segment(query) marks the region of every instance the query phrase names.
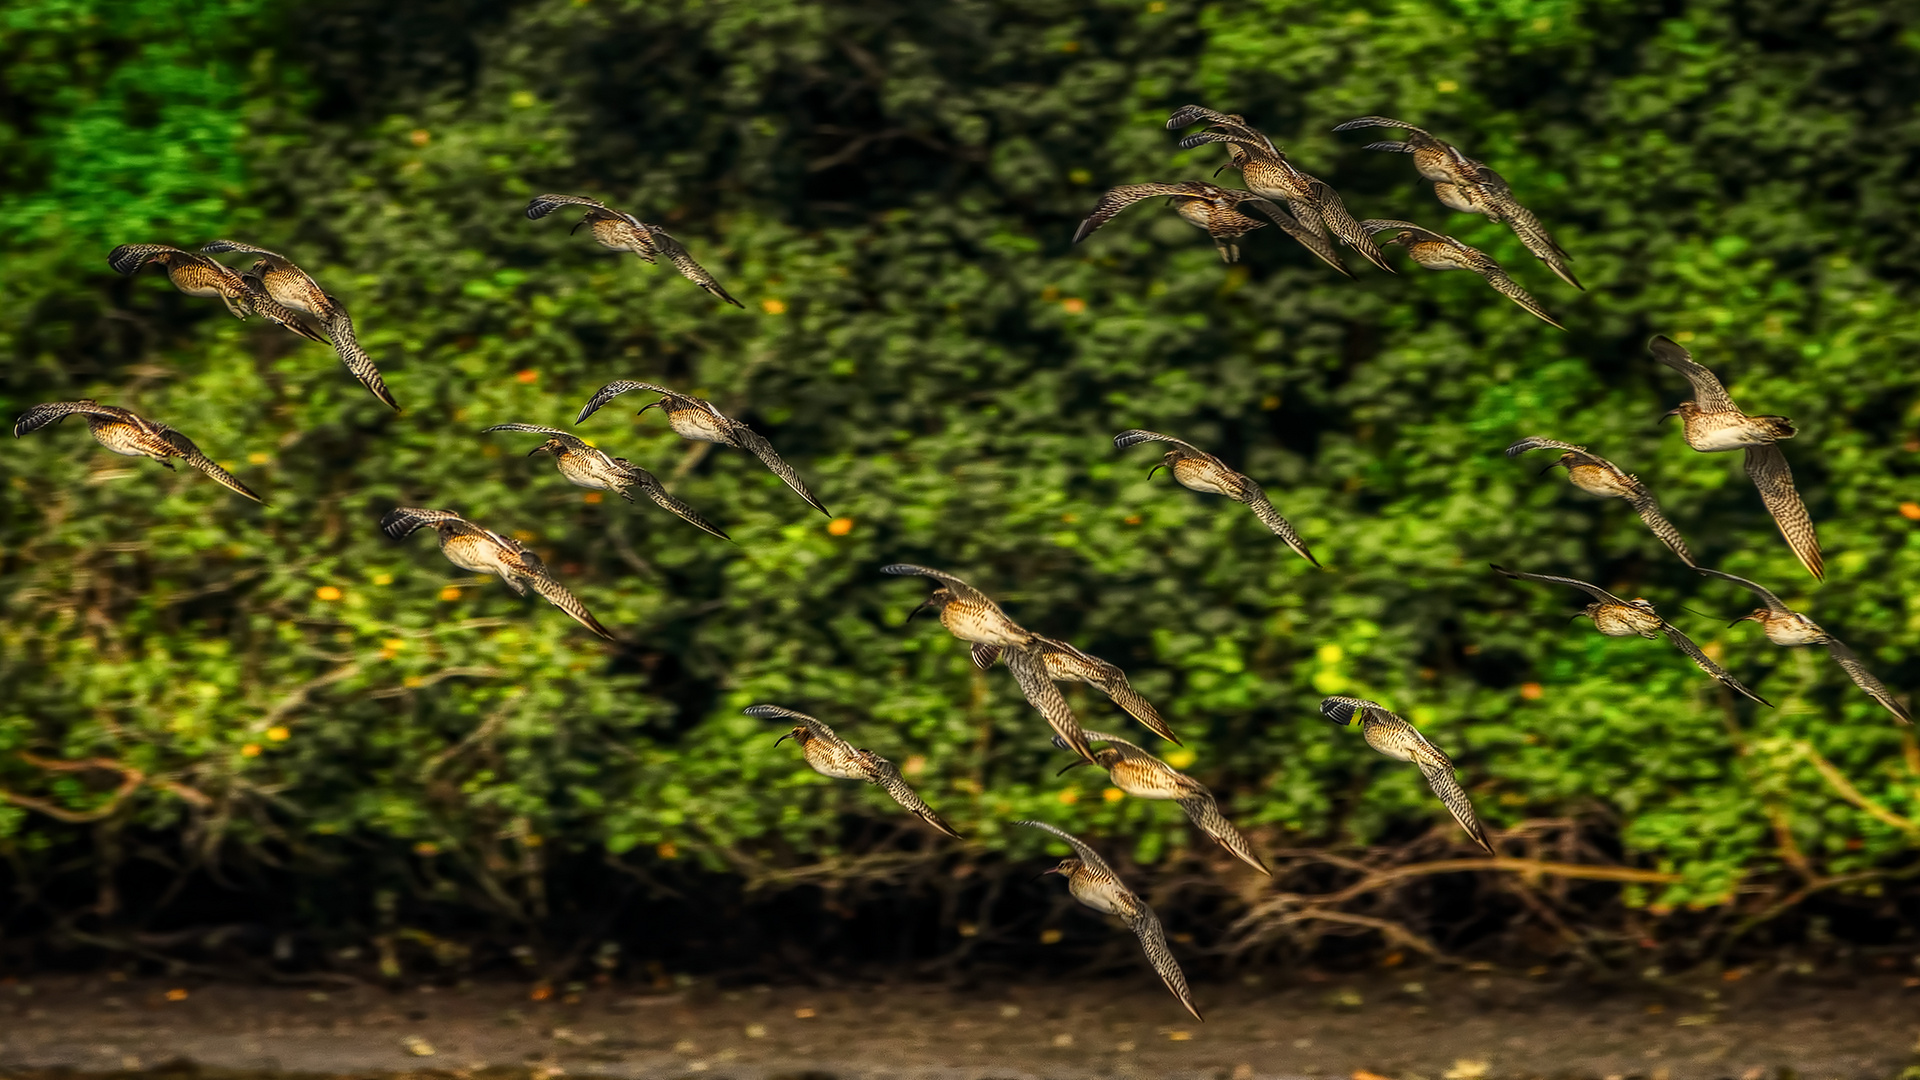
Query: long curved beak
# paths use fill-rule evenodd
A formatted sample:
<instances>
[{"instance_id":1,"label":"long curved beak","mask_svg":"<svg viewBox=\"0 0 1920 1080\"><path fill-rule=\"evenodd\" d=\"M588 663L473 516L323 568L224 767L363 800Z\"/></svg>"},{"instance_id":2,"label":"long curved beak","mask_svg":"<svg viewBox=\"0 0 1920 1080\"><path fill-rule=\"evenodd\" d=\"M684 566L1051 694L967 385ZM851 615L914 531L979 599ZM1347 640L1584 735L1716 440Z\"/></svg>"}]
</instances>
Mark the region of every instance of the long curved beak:
<instances>
[{"instance_id":1,"label":"long curved beak","mask_svg":"<svg viewBox=\"0 0 1920 1080\"><path fill-rule=\"evenodd\" d=\"M777 738L775 745L777 747L786 740L794 737L794 733L790 731Z\"/></svg>"},{"instance_id":2,"label":"long curved beak","mask_svg":"<svg viewBox=\"0 0 1920 1080\"><path fill-rule=\"evenodd\" d=\"M1161 469L1165 467L1164 463L1154 465L1146 476L1150 481L1156 473Z\"/></svg>"},{"instance_id":3,"label":"long curved beak","mask_svg":"<svg viewBox=\"0 0 1920 1080\"><path fill-rule=\"evenodd\" d=\"M907 617L906 621L910 622L921 612L928 609L932 604L931 598L923 601L911 611Z\"/></svg>"},{"instance_id":4,"label":"long curved beak","mask_svg":"<svg viewBox=\"0 0 1920 1080\"><path fill-rule=\"evenodd\" d=\"M576 233L578 229L588 223L587 219L584 218L572 228L569 233L570 236Z\"/></svg>"},{"instance_id":5,"label":"long curved beak","mask_svg":"<svg viewBox=\"0 0 1920 1080\"><path fill-rule=\"evenodd\" d=\"M660 400L649 403L636 411L635 416L637 417L642 415L649 410L655 407L664 405L664 400Z\"/></svg>"},{"instance_id":6,"label":"long curved beak","mask_svg":"<svg viewBox=\"0 0 1920 1080\"><path fill-rule=\"evenodd\" d=\"M544 445L537 446L528 452L527 457L530 457L545 451L548 448Z\"/></svg>"},{"instance_id":7,"label":"long curved beak","mask_svg":"<svg viewBox=\"0 0 1920 1080\"><path fill-rule=\"evenodd\" d=\"M1217 167L1211 176L1217 179L1220 173L1232 165L1232 161L1230 160Z\"/></svg>"},{"instance_id":8,"label":"long curved beak","mask_svg":"<svg viewBox=\"0 0 1920 1080\"><path fill-rule=\"evenodd\" d=\"M1559 466L1559 462L1555 461L1550 463L1540 471L1537 475L1544 475L1549 472L1554 468Z\"/></svg>"},{"instance_id":9,"label":"long curved beak","mask_svg":"<svg viewBox=\"0 0 1920 1080\"><path fill-rule=\"evenodd\" d=\"M1042 872L1030 880L1036 882L1043 880L1046 876L1057 874L1059 869L1055 868L1051 868Z\"/></svg>"},{"instance_id":10,"label":"long curved beak","mask_svg":"<svg viewBox=\"0 0 1920 1080\"><path fill-rule=\"evenodd\" d=\"M1568 619L1569 622L1587 617L1587 613L1584 611L1574 613Z\"/></svg>"},{"instance_id":11,"label":"long curved beak","mask_svg":"<svg viewBox=\"0 0 1920 1080\"><path fill-rule=\"evenodd\" d=\"M1681 409L1677 407L1676 408L1668 411L1662 415L1661 421L1663 424L1666 419L1680 414Z\"/></svg>"},{"instance_id":12,"label":"long curved beak","mask_svg":"<svg viewBox=\"0 0 1920 1080\"><path fill-rule=\"evenodd\" d=\"M1055 773L1056 777L1063 775L1067 772L1075 768L1092 764L1089 760L1082 758L1074 761L1064 766Z\"/></svg>"}]
</instances>

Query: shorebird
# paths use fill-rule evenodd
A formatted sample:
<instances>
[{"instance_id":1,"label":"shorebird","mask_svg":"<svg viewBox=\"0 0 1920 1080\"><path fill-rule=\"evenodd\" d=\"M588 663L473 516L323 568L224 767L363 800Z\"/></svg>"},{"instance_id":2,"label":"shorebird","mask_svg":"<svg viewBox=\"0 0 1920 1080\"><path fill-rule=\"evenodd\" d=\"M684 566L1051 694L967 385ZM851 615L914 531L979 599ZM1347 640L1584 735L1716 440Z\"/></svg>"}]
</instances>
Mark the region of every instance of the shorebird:
<instances>
[{"instance_id":1,"label":"shorebird","mask_svg":"<svg viewBox=\"0 0 1920 1080\"><path fill-rule=\"evenodd\" d=\"M251 268L242 276L256 305L264 298L283 308L307 314L317 319L344 366L376 397L391 408L399 408L372 359L358 343L352 321L343 304L335 297L325 292L311 276L283 256L254 246L223 239L202 246L203 253L241 252L260 256Z\"/></svg>"},{"instance_id":2,"label":"shorebird","mask_svg":"<svg viewBox=\"0 0 1920 1080\"><path fill-rule=\"evenodd\" d=\"M435 528L443 554L456 566L479 573L497 575L518 595L525 596L527 585L550 604L556 606L597 635L608 640L617 640L575 596L550 574L539 556L515 540L476 525L452 511L402 507L390 511L381 521L381 529L393 539L403 539L422 527Z\"/></svg>"},{"instance_id":3,"label":"shorebird","mask_svg":"<svg viewBox=\"0 0 1920 1080\"><path fill-rule=\"evenodd\" d=\"M1440 271L1465 269L1479 274L1496 290L1539 319L1559 329L1566 329L1548 314L1530 294L1504 272L1497 262L1478 250L1459 241L1408 222L1390 219L1371 219L1360 223L1369 236L1388 230L1400 230L1382 243L1402 245L1413 260L1426 269Z\"/></svg>"},{"instance_id":4,"label":"shorebird","mask_svg":"<svg viewBox=\"0 0 1920 1080\"><path fill-rule=\"evenodd\" d=\"M1414 763L1420 768L1430 787L1474 842L1489 854L1497 856L1464 789L1455 776L1455 765L1448 756L1429 741L1408 721L1373 701L1333 695L1322 700L1319 710L1327 720L1345 727L1358 717L1363 738L1372 748L1389 757Z\"/></svg>"},{"instance_id":5,"label":"shorebird","mask_svg":"<svg viewBox=\"0 0 1920 1080\"><path fill-rule=\"evenodd\" d=\"M1625 472L1607 460L1591 453L1584 447L1536 436L1520 439L1504 451L1509 459L1534 449L1549 448L1564 451L1546 468L1565 467L1571 484L1584 491L1599 496L1626 499L1656 537L1690 567L1697 565L1676 528L1664 517L1652 493L1638 477Z\"/></svg>"},{"instance_id":6,"label":"shorebird","mask_svg":"<svg viewBox=\"0 0 1920 1080\"><path fill-rule=\"evenodd\" d=\"M1143 442L1157 441L1171 444L1173 448L1164 454L1162 465L1156 465L1148 474L1149 478L1161 467L1167 468L1178 483L1192 490L1225 496L1248 506L1265 526L1278 536L1294 551L1316 567L1320 565L1289 522L1274 508L1261 487L1250 478L1226 466L1220 459L1176 438L1142 429L1131 429L1117 434L1113 440L1115 447L1124 449Z\"/></svg>"},{"instance_id":7,"label":"shorebird","mask_svg":"<svg viewBox=\"0 0 1920 1080\"><path fill-rule=\"evenodd\" d=\"M1107 863L1084 842L1056 827L1039 821L1021 820L1014 824L1043 830L1068 843L1079 857L1067 857L1041 875L1058 874L1066 877L1070 894L1083 905L1104 913L1118 916L1137 936L1148 960L1165 985L1196 1020L1203 1020L1193 1003L1183 972L1167 943L1164 930L1156 915L1144 900L1125 886Z\"/></svg>"},{"instance_id":8,"label":"shorebird","mask_svg":"<svg viewBox=\"0 0 1920 1080\"><path fill-rule=\"evenodd\" d=\"M1776 594L1753 581L1729 573L1698 566L1699 572L1736 583L1758 594L1765 606L1728 624L1732 627L1749 620L1759 623L1770 642L1782 646L1825 645L1833 658L1851 678L1857 686L1889 711L1902 723L1912 724L1911 714L1862 663L1855 653L1808 617L1787 607Z\"/></svg>"},{"instance_id":9,"label":"shorebird","mask_svg":"<svg viewBox=\"0 0 1920 1080\"><path fill-rule=\"evenodd\" d=\"M132 276L149 263L160 265L178 291L195 297L218 296L233 316L244 320L254 313L309 340L326 344L327 339L270 296L253 290L245 277L208 256L166 245L154 244L128 244L114 248L108 255L109 266L122 275Z\"/></svg>"},{"instance_id":10,"label":"shorebird","mask_svg":"<svg viewBox=\"0 0 1920 1080\"><path fill-rule=\"evenodd\" d=\"M1601 633L1612 637L1638 636L1651 639L1663 634L1678 649L1694 661L1700 669L1733 690L1757 702L1772 707L1772 703L1756 695L1711 659L1684 633L1660 616L1649 601L1639 597L1629 602L1595 585L1567 577L1516 572L1493 563L1492 569L1508 578L1569 586L1582 590L1595 597L1595 602L1586 605L1581 613L1590 619Z\"/></svg>"},{"instance_id":11,"label":"shorebird","mask_svg":"<svg viewBox=\"0 0 1920 1080\"><path fill-rule=\"evenodd\" d=\"M630 503L634 501L630 491L637 486L657 505L701 529L724 540L730 539L725 532L705 519L686 503L669 493L653 474L622 458L613 458L570 433L545 426L511 423L482 428L482 433L508 431L544 434L549 437L526 456L544 452L551 454L561 475L571 483L585 488L615 492Z\"/></svg>"},{"instance_id":12,"label":"shorebird","mask_svg":"<svg viewBox=\"0 0 1920 1080\"><path fill-rule=\"evenodd\" d=\"M1385 127L1406 130L1408 138L1371 143L1364 149L1411 154L1418 173L1433 182L1438 200L1453 210L1483 215L1508 226L1527 248L1566 283L1585 291L1569 267L1570 257L1550 236L1536 217L1515 199L1504 178L1483 163L1469 157L1450 144L1411 124L1381 116L1366 116L1335 126L1336 133L1364 127Z\"/></svg>"},{"instance_id":13,"label":"shorebird","mask_svg":"<svg viewBox=\"0 0 1920 1080\"><path fill-rule=\"evenodd\" d=\"M1209 128L1182 138L1178 145L1184 150L1211 143L1225 143L1230 157L1229 166L1239 170L1248 188L1256 195L1285 203L1302 226L1324 239L1330 236L1353 248L1384 271L1394 272L1382 253L1354 219L1332 186L1296 168L1270 139L1247 123L1243 117L1189 104L1178 110L1167 121L1168 130L1177 130L1205 121Z\"/></svg>"},{"instance_id":14,"label":"shorebird","mask_svg":"<svg viewBox=\"0 0 1920 1080\"><path fill-rule=\"evenodd\" d=\"M83 415L94 439L102 446L117 454L132 457L148 457L174 470L173 458L178 458L230 490L254 501L264 503L263 499L225 469L204 455L187 436L165 424L146 419L124 408L102 405L89 399L79 401L46 403L33 406L16 419L12 432L16 437L59 422L69 415Z\"/></svg>"},{"instance_id":15,"label":"shorebird","mask_svg":"<svg viewBox=\"0 0 1920 1080\"><path fill-rule=\"evenodd\" d=\"M1178 183L1153 183L1126 185L1109 190L1077 230L1072 242L1078 244L1122 210L1143 199L1166 195L1182 218L1210 233L1224 262L1238 262L1239 248L1235 240L1268 223L1244 213L1242 207L1257 209L1290 236L1344 275L1348 273L1330 242L1324 236L1302 225L1286 210L1266 198L1247 191L1225 189L1206 182L1190 181Z\"/></svg>"},{"instance_id":16,"label":"shorebird","mask_svg":"<svg viewBox=\"0 0 1920 1080\"><path fill-rule=\"evenodd\" d=\"M635 390L661 394L661 399L644 406L636 412L636 417L657 406L666 414L670 427L684 438L727 446L750 452L810 505L824 514L831 515L766 439L742 422L725 416L708 401L649 383L621 380L605 385L595 392L576 417L575 424L581 423L617 396Z\"/></svg>"},{"instance_id":17,"label":"shorebird","mask_svg":"<svg viewBox=\"0 0 1920 1080\"><path fill-rule=\"evenodd\" d=\"M937 587L909 614L908 620L929 607L937 611L942 625L958 639L1003 650L1006 662L1030 704L1041 713L1055 733L1058 744L1090 760L1091 752L1084 732L1066 700L1050 677L1040 638L1011 620L989 597L957 576L914 564L892 564L881 568L882 573L901 576L922 576L937 582ZM981 661L978 653L974 655L976 665Z\"/></svg>"},{"instance_id":18,"label":"shorebird","mask_svg":"<svg viewBox=\"0 0 1920 1080\"><path fill-rule=\"evenodd\" d=\"M856 748L835 734L831 728L816 718L775 705L755 705L743 710L749 716L797 721L789 732L776 740L775 746L791 737L798 743L809 766L819 774L835 779L856 780L880 787L901 806L942 833L957 839L961 835L944 821L902 780L896 767L891 761L866 749Z\"/></svg>"},{"instance_id":19,"label":"shorebird","mask_svg":"<svg viewBox=\"0 0 1920 1080\"><path fill-rule=\"evenodd\" d=\"M1087 764L1097 765L1107 770L1114 786L1125 793L1143 799L1175 801L1196 827L1218 842L1237 858L1262 873L1271 876L1271 872L1254 852L1245 837L1221 814L1215 798L1206 786L1180 772L1138 746L1114 735L1089 731L1086 737L1091 741L1109 744L1094 751L1092 761L1079 760L1063 768L1061 772Z\"/></svg>"},{"instance_id":20,"label":"shorebird","mask_svg":"<svg viewBox=\"0 0 1920 1080\"><path fill-rule=\"evenodd\" d=\"M1155 734L1176 744L1181 743L1151 703L1131 687L1124 672L1115 665L1085 653L1066 643L1034 634L1034 639L1049 678L1056 682L1079 682L1094 686ZM976 642L970 651L973 661L980 670L988 670L1002 653L1002 647Z\"/></svg>"},{"instance_id":21,"label":"shorebird","mask_svg":"<svg viewBox=\"0 0 1920 1080\"><path fill-rule=\"evenodd\" d=\"M1664 336L1654 336L1648 347L1658 361L1685 376L1693 388L1694 397L1664 414L1681 416L1684 439L1693 450L1708 453L1745 449L1745 469L1794 554L1816 579L1824 579L1824 564L1815 527L1794 484L1791 469L1776 442L1794 437L1797 429L1787 417L1745 414L1737 407L1716 375L1693 360L1688 350Z\"/></svg>"},{"instance_id":22,"label":"shorebird","mask_svg":"<svg viewBox=\"0 0 1920 1080\"><path fill-rule=\"evenodd\" d=\"M686 248L662 227L644 222L630 214L613 210L598 201L579 196L556 194L542 194L531 200L526 209L527 218L537 220L565 206L587 207L585 217L573 227L575 232L582 225L590 225L593 236L601 246L617 251L631 252L650 264L655 264L658 256L664 254L684 277L716 297L736 307L745 307L721 286L714 277L692 259Z\"/></svg>"}]
</instances>

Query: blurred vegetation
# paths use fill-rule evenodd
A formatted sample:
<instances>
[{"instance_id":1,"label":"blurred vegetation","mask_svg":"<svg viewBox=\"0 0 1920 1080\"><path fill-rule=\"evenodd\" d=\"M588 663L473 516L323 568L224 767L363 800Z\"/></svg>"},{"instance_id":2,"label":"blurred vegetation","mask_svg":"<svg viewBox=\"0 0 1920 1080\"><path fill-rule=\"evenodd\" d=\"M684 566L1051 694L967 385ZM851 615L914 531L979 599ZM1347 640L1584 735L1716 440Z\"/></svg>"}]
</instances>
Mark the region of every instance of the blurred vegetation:
<instances>
[{"instance_id":1,"label":"blurred vegetation","mask_svg":"<svg viewBox=\"0 0 1920 1080\"><path fill-rule=\"evenodd\" d=\"M0 852L14 891L0 949L51 931L99 944L128 926L192 925L180 881L282 882L304 927L391 926L472 910L509 938L553 917L556 867L605 862L655 885L681 871L772 890L919 877L970 889L1045 842L1005 823L1040 816L1098 839L1145 888L1205 859L1216 883L1151 893L1207 942L1262 898L1170 805L1104 797L1100 776L1068 774L1006 672L974 673L961 643L907 615L926 586L874 572L903 559L963 573L1026 624L1122 665L1188 741L1182 762L1268 850L1386 859L1468 850L1419 775L1317 717L1322 694L1370 695L1406 714L1459 761L1474 801L1514 854L1618 863L1655 873L1587 899L1540 949L1608 951L1651 933L1725 941L1823 891L1910 935L1920 814L1920 749L1818 649L1779 650L1737 617L1753 598L1683 567L1630 514L1499 452L1522 434L1581 442L1647 480L1702 562L1762 581L1846 640L1901 695L1920 682L1920 307L1920 12L1908 5L1794 0L1019 3L341 0L285 8L246 0L20 0L0 13L0 406L92 396L176 425L268 499L257 508L193 473L107 455L73 422L9 443L0 465ZM1332 272L1271 228L1248 238L1239 266L1156 202L1138 205L1076 249L1072 230L1108 185L1210 176L1221 150L1177 151L1163 119L1189 101L1247 114L1366 217L1412 218L1490 252L1572 330L1553 331L1468 274ZM601 447L654 471L738 542L569 486L496 422L566 425L593 388L623 377L692 390L764 432L847 526L832 529L746 453L698 453L626 398L581 426ZM405 411L391 415L321 347L104 265L119 242L198 244L222 235L285 251L345 301ZM1750 411L1791 415L1802 432L1786 449L1829 556L1824 585L1800 571L1732 455L1698 456L1660 418L1688 389L1643 350L1653 332L1682 339ZM1329 129L1370 112L1416 122L1495 166L1573 255L1587 293L1564 288L1501 225L1444 210L1407 161ZM608 648L540 601L465 580L424 538L393 544L375 526L392 505L444 506L527 540L629 645ZM744 705L805 708L895 761L971 846L935 845L876 792L814 776ZM1567 618L1586 598L1497 579L1489 561L1644 594L1778 709L1737 704L1664 642L1606 638ZM1113 451L1110 435L1135 425L1186 437L1259 479L1328 568L1315 572L1235 505L1146 479L1153 453ZM673 230L747 309L520 211L540 191L592 194ZM1090 728L1125 724L1118 709L1079 686L1069 694ZM1465 948L1416 906L1374 912Z\"/></svg>"}]
</instances>

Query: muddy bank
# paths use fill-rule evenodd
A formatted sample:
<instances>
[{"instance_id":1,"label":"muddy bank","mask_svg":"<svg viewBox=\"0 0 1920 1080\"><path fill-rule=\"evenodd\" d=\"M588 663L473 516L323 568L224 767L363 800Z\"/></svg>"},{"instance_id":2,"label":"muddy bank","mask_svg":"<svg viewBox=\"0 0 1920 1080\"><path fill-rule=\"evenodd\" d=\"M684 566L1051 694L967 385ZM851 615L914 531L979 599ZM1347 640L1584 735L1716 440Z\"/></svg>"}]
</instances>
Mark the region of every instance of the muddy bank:
<instances>
[{"instance_id":1,"label":"muddy bank","mask_svg":"<svg viewBox=\"0 0 1920 1080\"><path fill-rule=\"evenodd\" d=\"M698 985L661 993L612 985L548 994L520 983L490 982L451 988L299 988L58 977L0 986L0 1069L11 1076L79 1072L177 1071L186 1061L211 1071L329 1074L507 1072L536 1076L799 1078L1201 1077L1225 1080L1272 1077L1379 1077L1469 1080L1515 1077L1645 1077L1650 1080L1896 1077L1920 1063L1920 979L1895 975L1826 982L1771 975L1688 979L1605 989L1503 975L1412 971L1359 978L1289 974L1290 985L1216 983L1195 988L1207 1022L1195 1023L1146 980L1013 985L969 992L913 985L833 990L763 986L724 991Z\"/></svg>"}]
</instances>

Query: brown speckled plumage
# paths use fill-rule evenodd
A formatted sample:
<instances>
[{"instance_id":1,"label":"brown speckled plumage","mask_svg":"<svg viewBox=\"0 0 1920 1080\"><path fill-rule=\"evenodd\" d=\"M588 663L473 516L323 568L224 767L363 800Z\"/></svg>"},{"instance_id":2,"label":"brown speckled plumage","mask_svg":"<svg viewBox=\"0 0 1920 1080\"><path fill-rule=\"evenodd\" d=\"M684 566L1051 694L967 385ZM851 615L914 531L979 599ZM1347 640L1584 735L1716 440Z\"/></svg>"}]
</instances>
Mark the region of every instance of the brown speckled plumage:
<instances>
[{"instance_id":1,"label":"brown speckled plumage","mask_svg":"<svg viewBox=\"0 0 1920 1080\"><path fill-rule=\"evenodd\" d=\"M435 529L443 553L449 561L464 569L500 577L515 593L524 596L529 585L535 593L605 640L617 640L574 595L552 576L539 556L514 539L477 526L452 511L402 507L389 512L381 521L381 530L394 539L403 539L422 527Z\"/></svg>"},{"instance_id":2,"label":"brown speckled plumage","mask_svg":"<svg viewBox=\"0 0 1920 1080\"><path fill-rule=\"evenodd\" d=\"M854 747L836 734L827 724L813 717L778 706L762 704L745 708L744 713L756 717L796 721L791 730L777 740L775 746L791 737L801 746L803 756L813 770L830 778L856 780L879 787L901 806L929 825L948 836L960 839L960 834L935 813L905 782L892 762L869 750Z\"/></svg>"},{"instance_id":3,"label":"brown speckled plumage","mask_svg":"<svg viewBox=\"0 0 1920 1080\"><path fill-rule=\"evenodd\" d=\"M102 405L90 399L76 401L34 405L16 419L12 432L16 437L56 423L71 415L84 416L92 435L99 444L113 452L124 456L147 457L173 469L172 459L177 458L234 492L257 502L265 501L225 469L207 457L187 436L165 424L146 419L124 408Z\"/></svg>"}]
</instances>

